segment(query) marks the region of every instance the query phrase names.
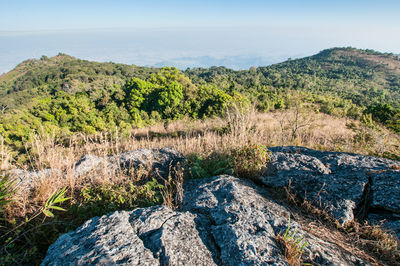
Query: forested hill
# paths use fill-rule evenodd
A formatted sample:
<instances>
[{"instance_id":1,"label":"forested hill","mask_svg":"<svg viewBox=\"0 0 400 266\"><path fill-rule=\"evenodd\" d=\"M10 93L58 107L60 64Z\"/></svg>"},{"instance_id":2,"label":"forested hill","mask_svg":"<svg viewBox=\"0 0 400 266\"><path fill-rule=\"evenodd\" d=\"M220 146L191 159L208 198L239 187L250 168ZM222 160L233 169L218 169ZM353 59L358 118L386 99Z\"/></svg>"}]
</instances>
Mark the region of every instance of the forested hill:
<instances>
[{"instance_id":1,"label":"forested hill","mask_svg":"<svg viewBox=\"0 0 400 266\"><path fill-rule=\"evenodd\" d=\"M49 58L45 56L39 59L26 60L11 71L0 76L0 134L8 144L23 150L23 143L32 131L43 130L65 135L75 132L93 133L101 131L111 131L119 128L120 132L128 132L134 126L141 126L165 120L179 119L185 116L193 118L201 118L223 114L227 106L234 102L255 102L259 111L269 111L290 108L295 100L305 102L315 111L340 116L358 118L368 113L372 119L400 133L400 58L392 54L385 54L370 50L362 50L351 48L334 48L325 50L314 56L288 61L273 65L236 71L224 67L198 68L188 69L182 72L174 68L153 68L111 63L101 63L82 60L63 54Z\"/></svg>"},{"instance_id":2,"label":"forested hill","mask_svg":"<svg viewBox=\"0 0 400 266\"><path fill-rule=\"evenodd\" d=\"M237 90L251 97L258 96L258 101L263 101L266 97L263 92L278 89L282 92L289 89L304 90L320 94L333 95L352 100L352 102L360 106L367 106L377 102L384 102L396 107L400 105L400 57L396 55L352 48L331 48L323 51L313 56L294 60L290 60L269 66L254 68L247 70L237 71L222 67L200 68L187 69L184 73L196 84L215 84L225 90ZM49 58L44 56L40 59L32 59L24 61L11 71L0 76L0 104L6 104L10 108L21 103L26 104L32 98L39 96L47 96L61 90L71 93L82 91L90 92L101 89L109 92L123 86L128 78L135 77L145 79L149 77L151 73L157 72L161 69L112 63L101 63L82 60L63 54Z\"/></svg>"},{"instance_id":3,"label":"forested hill","mask_svg":"<svg viewBox=\"0 0 400 266\"><path fill-rule=\"evenodd\" d=\"M294 60L289 60L275 65L253 68L247 71L236 71L221 67L214 67L206 69L195 68L185 72L195 83L215 83L225 87L233 87L241 91L251 90L250 94L259 96L259 101L264 99L262 91L277 89L281 91L289 89L302 90L318 94L329 95L351 100L354 104L365 107L377 102L386 103L399 107L400 103L400 57L396 55L378 52L371 50L363 50L352 48L331 48L323 51L313 56Z\"/></svg>"},{"instance_id":4,"label":"forested hill","mask_svg":"<svg viewBox=\"0 0 400 266\"><path fill-rule=\"evenodd\" d=\"M19 105L29 103L32 98L43 96L47 96L61 90L72 94L81 91L91 92L104 90L104 94L124 85L126 80L134 76L141 78L148 77L150 73L157 71L155 68L141 67L130 65L111 63L101 63L78 59L71 56L59 53L59 55L49 58L44 56L39 59L30 59L21 63L11 71L0 76L0 104L7 104L9 109Z\"/></svg>"}]
</instances>

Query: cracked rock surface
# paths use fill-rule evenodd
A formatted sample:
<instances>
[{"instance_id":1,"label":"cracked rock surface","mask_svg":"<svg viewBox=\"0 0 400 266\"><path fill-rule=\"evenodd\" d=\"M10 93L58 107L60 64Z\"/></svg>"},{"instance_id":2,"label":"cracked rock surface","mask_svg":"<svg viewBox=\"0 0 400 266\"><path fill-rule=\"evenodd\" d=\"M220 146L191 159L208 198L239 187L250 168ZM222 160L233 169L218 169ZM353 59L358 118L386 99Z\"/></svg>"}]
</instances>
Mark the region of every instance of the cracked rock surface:
<instances>
[{"instance_id":1,"label":"cracked rock surface","mask_svg":"<svg viewBox=\"0 0 400 266\"><path fill-rule=\"evenodd\" d=\"M100 217L93 218L76 230L63 235L50 247L42 265L168 265L289 265L275 239L276 235L285 231L289 224L289 213L286 208L276 203L266 191L249 181L224 175L211 178L194 180L185 183L183 206L181 211L175 211L163 206L136 209L129 212L116 212ZM297 228L297 234L304 237L310 244L305 249L305 254L316 263L322 265L366 265L367 263L335 245L303 231L295 221L291 221L290 227Z\"/></svg>"},{"instance_id":2,"label":"cracked rock surface","mask_svg":"<svg viewBox=\"0 0 400 266\"><path fill-rule=\"evenodd\" d=\"M398 170L399 162L386 159L347 153L317 151L301 147L272 147L271 152L271 157L266 174L259 179L262 183L270 187L281 187L290 185L291 190L298 196L311 202L315 206L325 210L343 224L354 219L365 220L377 224L383 223L388 229L395 232L400 239L399 229L400 219L400 171Z\"/></svg>"}]
</instances>

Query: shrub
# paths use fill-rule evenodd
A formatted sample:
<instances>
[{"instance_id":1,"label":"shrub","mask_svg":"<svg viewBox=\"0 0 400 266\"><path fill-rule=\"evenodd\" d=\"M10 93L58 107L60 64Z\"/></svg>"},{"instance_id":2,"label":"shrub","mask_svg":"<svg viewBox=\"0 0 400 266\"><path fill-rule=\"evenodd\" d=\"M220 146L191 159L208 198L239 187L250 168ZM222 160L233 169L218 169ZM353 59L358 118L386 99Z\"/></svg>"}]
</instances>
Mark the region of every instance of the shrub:
<instances>
[{"instance_id":1,"label":"shrub","mask_svg":"<svg viewBox=\"0 0 400 266\"><path fill-rule=\"evenodd\" d=\"M130 182L126 184L119 184L113 185L105 184L95 187L90 186L83 188L81 192L82 202L80 209L84 209L84 212L92 212L91 216L102 215L108 212L118 210L129 210L138 207L150 206L161 203L161 194L160 192L163 186L157 182L157 181L154 177L152 180L147 182L141 186Z\"/></svg>"},{"instance_id":2,"label":"shrub","mask_svg":"<svg viewBox=\"0 0 400 266\"><path fill-rule=\"evenodd\" d=\"M197 154L192 154L188 156L189 171L192 178L202 178L214 176L222 174L227 174L232 173L231 166L231 159L229 155L224 153L212 152L211 154L205 157Z\"/></svg>"},{"instance_id":3,"label":"shrub","mask_svg":"<svg viewBox=\"0 0 400 266\"><path fill-rule=\"evenodd\" d=\"M269 153L265 145L253 144L255 145L247 145L243 147L232 150L232 165L234 169L235 174L236 174L240 177L244 178L255 179L261 175L263 171L266 167L266 165L269 160Z\"/></svg>"}]
</instances>

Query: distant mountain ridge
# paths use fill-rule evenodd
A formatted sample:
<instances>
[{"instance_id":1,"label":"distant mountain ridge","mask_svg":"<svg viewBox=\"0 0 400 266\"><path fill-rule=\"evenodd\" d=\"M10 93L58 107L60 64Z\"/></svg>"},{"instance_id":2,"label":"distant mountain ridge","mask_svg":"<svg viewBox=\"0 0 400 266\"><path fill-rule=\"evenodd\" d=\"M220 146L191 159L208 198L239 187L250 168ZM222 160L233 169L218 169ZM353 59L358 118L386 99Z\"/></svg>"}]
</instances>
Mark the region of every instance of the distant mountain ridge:
<instances>
[{"instance_id":1,"label":"distant mountain ridge","mask_svg":"<svg viewBox=\"0 0 400 266\"><path fill-rule=\"evenodd\" d=\"M331 48L312 56L288 61L272 65L254 68L250 70L234 70L224 67L214 67L206 68L196 67L183 71L196 83L213 83L221 87L235 87L242 91L262 86L272 86L278 88L307 89L317 89L326 92L332 92L332 85L336 86L338 82L342 84L342 90L333 89L335 93L341 94L348 98L345 87L357 90L357 103L362 105L376 101L385 101L395 105L400 102L400 57L393 54L381 53L371 50L363 50L352 48ZM71 92L82 91L87 91L97 86L109 87L114 86L122 86L126 80L134 76L144 78L155 72L159 71L159 67L142 67L130 65L111 63L101 63L78 59L64 54L60 54L56 57L27 60L21 63L11 71L0 76L0 104L16 105L25 104L30 98L49 95L53 92L59 90L66 90ZM239 60L246 61L250 66L249 57L227 57L215 61L215 63ZM186 57L179 60L206 62L211 58L208 57ZM254 56L254 65L268 62ZM368 101L362 94L372 94L377 94ZM161 67L169 62L157 64ZM227 77L230 81L226 82Z\"/></svg>"},{"instance_id":2,"label":"distant mountain ridge","mask_svg":"<svg viewBox=\"0 0 400 266\"><path fill-rule=\"evenodd\" d=\"M260 90L263 86L270 87L280 90L292 89L310 91L317 94L331 94L353 101L356 105L366 106L376 102L386 102L396 106L400 106L400 56L388 53L381 53L371 50L364 50L352 48L331 48L309 57L291 60L276 64L251 69L247 71L236 71L222 67L214 68L194 68L185 72L195 83L212 82L223 87L228 76L230 85L236 87L239 91L252 90Z\"/></svg>"}]
</instances>

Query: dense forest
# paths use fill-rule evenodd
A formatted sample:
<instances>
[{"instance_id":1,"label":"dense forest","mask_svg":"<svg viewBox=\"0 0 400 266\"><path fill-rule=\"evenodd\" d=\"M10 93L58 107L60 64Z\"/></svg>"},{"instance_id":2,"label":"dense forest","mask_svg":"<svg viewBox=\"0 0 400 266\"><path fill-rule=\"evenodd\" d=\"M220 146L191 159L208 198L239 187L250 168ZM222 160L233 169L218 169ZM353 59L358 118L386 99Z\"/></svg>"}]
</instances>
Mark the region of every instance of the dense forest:
<instances>
[{"instance_id":1,"label":"dense forest","mask_svg":"<svg viewBox=\"0 0 400 266\"><path fill-rule=\"evenodd\" d=\"M180 71L175 68L154 68L112 63L99 63L82 60L63 54L51 58L45 57L24 61L11 71L0 76L0 132L6 144L16 151L24 151L23 142L27 140L32 132L42 130L62 136L67 136L75 132L91 134L102 131L120 132L128 135L131 128L188 117L195 119L223 115L228 105L233 103L248 104L253 103L259 111L264 112L290 108L298 101L311 105L315 112L323 112L331 115L373 120L396 132L400 132L400 57L392 54L385 54L370 50L362 50L351 48L332 48L310 57L287 61L274 65L262 67L253 67L248 70L235 71L224 67L196 68Z\"/></svg>"}]
</instances>

